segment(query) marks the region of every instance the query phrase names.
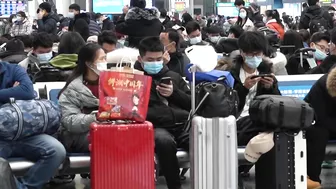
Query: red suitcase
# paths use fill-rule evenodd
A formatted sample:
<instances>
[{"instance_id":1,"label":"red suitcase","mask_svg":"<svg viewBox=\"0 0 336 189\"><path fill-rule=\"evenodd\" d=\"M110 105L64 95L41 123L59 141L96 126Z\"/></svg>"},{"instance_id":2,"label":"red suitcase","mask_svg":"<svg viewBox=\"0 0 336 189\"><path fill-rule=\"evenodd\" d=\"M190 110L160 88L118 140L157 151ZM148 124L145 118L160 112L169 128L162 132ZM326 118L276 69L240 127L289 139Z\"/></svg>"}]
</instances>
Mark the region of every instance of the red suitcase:
<instances>
[{"instance_id":1,"label":"red suitcase","mask_svg":"<svg viewBox=\"0 0 336 189\"><path fill-rule=\"evenodd\" d=\"M91 147L91 189L155 189L154 172L154 132L152 124L149 122L138 124L122 124L100 123L92 123L90 133Z\"/></svg>"}]
</instances>

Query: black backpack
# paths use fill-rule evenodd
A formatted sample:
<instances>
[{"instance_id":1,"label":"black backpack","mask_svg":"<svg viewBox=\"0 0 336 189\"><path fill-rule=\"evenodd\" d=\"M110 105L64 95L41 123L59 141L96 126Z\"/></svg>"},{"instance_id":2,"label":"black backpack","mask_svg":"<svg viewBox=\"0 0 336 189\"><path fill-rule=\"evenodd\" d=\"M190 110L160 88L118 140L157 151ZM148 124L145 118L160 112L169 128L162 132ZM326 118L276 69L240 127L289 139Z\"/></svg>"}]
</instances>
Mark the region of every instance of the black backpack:
<instances>
[{"instance_id":1,"label":"black backpack","mask_svg":"<svg viewBox=\"0 0 336 189\"><path fill-rule=\"evenodd\" d=\"M322 10L321 13L317 15L308 14L306 15L310 18L309 27L309 28L311 35L318 32L324 32L328 30L328 24L327 20L323 17L324 13Z\"/></svg>"},{"instance_id":2,"label":"black backpack","mask_svg":"<svg viewBox=\"0 0 336 189\"><path fill-rule=\"evenodd\" d=\"M237 92L232 88L226 84L223 80L220 79L216 82L203 82L197 85L195 90L196 92L196 106L200 106L196 108L196 114L205 118L223 117L227 117L231 115L238 117L238 106L239 100Z\"/></svg>"}]
</instances>

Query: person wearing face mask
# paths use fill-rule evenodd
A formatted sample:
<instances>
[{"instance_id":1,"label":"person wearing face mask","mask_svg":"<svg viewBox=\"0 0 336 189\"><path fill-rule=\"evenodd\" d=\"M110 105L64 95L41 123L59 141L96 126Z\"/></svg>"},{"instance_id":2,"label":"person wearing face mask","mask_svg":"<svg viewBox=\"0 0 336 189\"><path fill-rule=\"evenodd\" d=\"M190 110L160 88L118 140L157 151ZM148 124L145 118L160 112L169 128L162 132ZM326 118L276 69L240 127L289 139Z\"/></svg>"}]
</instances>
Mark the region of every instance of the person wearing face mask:
<instances>
[{"instance_id":1,"label":"person wearing face mask","mask_svg":"<svg viewBox=\"0 0 336 189\"><path fill-rule=\"evenodd\" d=\"M71 19L69 24L68 31L72 31L77 32L82 36L85 41L86 41L88 37L94 35L98 35L98 33L96 34L91 34L90 32L89 25L91 21L89 15L88 15L85 13L80 13L80 6L76 4L71 4L69 7L69 13L68 15ZM98 28L100 29L99 26ZM97 26L97 23L96 24Z\"/></svg>"},{"instance_id":2,"label":"person wearing face mask","mask_svg":"<svg viewBox=\"0 0 336 189\"><path fill-rule=\"evenodd\" d=\"M34 37L33 42L33 46L32 51L29 52L27 56L29 56L18 64L26 69L27 69L29 65L31 70L28 70L28 72L33 72L38 70L39 69L35 70L35 67L40 65L43 64L49 63L49 59L50 61L54 55L53 54L52 49L53 45L53 41L52 36L46 33L42 32L41 33L37 33Z\"/></svg>"},{"instance_id":3,"label":"person wearing face mask","mask_svg":"<svg viewBox=\"0 0 336 189\"><path fill-rule=\"evenodd\" d=\"M10 31L10 35L14 37L17 36L30 35L32 32L32 25L29 21L26 15L23 11L19 11L16 15L16 20L13 25Z\"/></svg>"},{"instance_id":4,"label":"person wearing face mask","mask_svg":"<svg viewBox=\"0 0 336 189\"><path fill-rule=\"evenodd\" d=\"M252 77L261 74L272 74L272 65L262 61L264 54L267 50L266 46L268 42L264 35L259 32L244 32L238 40L238 45L240 49L241 54L234 61L234 66L230 71L235 80L234 88L237 92L239 97L239 101L238 108L240 115L237 121L238 132L242 129L249 127L255 127L250 119L249 114L249 105L253 98L257 96L266 94L281 95L277 85L277 81L274 76L261 78L262 77ZM259 133L245 133L239 136L238 141L238 145L246 145L253 136Z\"/></svg>"},{"instance_id":5,"label":"person wearing face mask","mask_svg":"<svg viewBox=\"0 0 336 189\"><path fill-rule=\"evenodd\" d=\"M239 13L238 18L236 24L237 25L243 28L245 32L246 31L254 31L254 24L249 17L250 17L249 13L250 14L248 9L244 7L243 7L239 9Z\"/></svg>"},{"instance_id":6,"label":"person wearing face mask","mask_svg":"<svg viewBox=\"0 0 336 189\"><path fill-rule=\"evenodd\" d=\"M115 30L115 26L112 20L108 17L107 16L100 13L97 13L95 16L96 20L98 24L101 28L101 32L106 31L113 31Z\"/></svg>"},{"instance_id":7,"label":"person wearing face mask","mask_svg":"<svg viewBox=\"0 0 336 189\"><path fill-rule=\"evenodd\" d=\"M180 173L178 161L176 156L177 148L182 148L189 151L189 134L184 131L184 124L188 119L189 112L191 108L190 90L187 84L179 74L169 70L163 62L164 46L158 37L149 37L142 40L139 45L139 53L138 62L135 63L134 67L140 71L144 71L145 75L151 76L152 78L151 92L150 97L147 116L147 120L153 123L155 130L155 152L158 158L162 172L166 180L168 189L182 189L179 173ZM164 77L169 77L171 80L169 84L164 84L159 81Z\"/></svg>"},{"instance_id":8,"label":"person wearing face mask","mask_svg":"<svg viewBox=\"0 0 336 189\"><path fill-rule=\"evenodd\" d=\"M202 40L202 35L200 26L197 22L193 21L190 21L186 26L186 30L189 40L189 46L196 45L208 45L210 44Z\"/></svg>"},{"instance_id":9,"label":"person wearing face mask","mask_svg":"<svg viewBox=\"0 0 336 189\"><path fill-rule=\"evenodd\" d=\"M332 67L336 65L336 29L334 29L329 33L331 33L331 37L329 49L329 53L330 53L321 63L321 64L314 68L308 71L307 74L325 74L329 72Z\"/></svg>"},{"instance_id":10,"label":"person wearing face mask","mask_svg":"<svg viewBox=\"0 0 336 189\"><path fill-rule=\"evenodd\" d=\"M313 35L312 36L310 42L310 48L313 48L317 50L314 53L314 55L317 65L320 65L325 58L327 57L327 53L329 53L329 47L330 37L326 34L318 32Z\"/></svg>"},{"instance_id":11,"label":"person wearing face mask","mask_svg":"<svg viewBox=\"0 0 336 189\"><path fill-rule=\"evenodd\" d=\"M66 148L67 152L76 153L89 153L89 144L88 137L90 126L90 124L96 121L96 114L91 112L98 110L99 102L99 87L98 85L100 72L107 69L106 55L103 49L97 44L91 44L86 45L79 51L78 56L77 66L69 77L64 87L59 94L59 105L62 115L61 123L62 122L59 139Z\"/></svg>"},{"instance_id":12,"label":"person wearing face mask","mask_svg":"<svg viewBox=\"0 0 336 189\"><path fill-rule=\"evenodd\" d=\"M164 55L164 62L170 70L180 74L183 77L185 77L185 70L186 66L190 63L190 61L185 54L183 54L179 47L180 41L180 37L177 31L173 29L168 29L160 34L160 39L163 44L165 48L165 53L169 53L167 57L170 59L166 59Z\"/></svg>"},{"instance_id":13,"label":"person wearing face mask","mask_svg":"<svg viewBox=\"0 0 336 189\"><path fill-rule=\"evenodd\" d=\"M205 41L209 43L215 48L217 44L221 37L220 34L222 31L223 33L223 29L217 26L211 26L211 27L206 29L206 31L208 35L208 37Z\"/></svg>"},{"instance_id":14,"label":"person wearing face mask","mask_svg":"<svg viewBox=\"0 0 336 189\"><path fill-rule=\"evenodd\" d=\"M48 2L44 2L39 5L39 9L37 11L37 18L38 16L37 25L37 31L40 32L45 32L51 34L57 35L58 28L57 27L57 23L59 22L59 18L57 14L53 14L51 11L51 6Z\"/></svg>"}]
</instances>

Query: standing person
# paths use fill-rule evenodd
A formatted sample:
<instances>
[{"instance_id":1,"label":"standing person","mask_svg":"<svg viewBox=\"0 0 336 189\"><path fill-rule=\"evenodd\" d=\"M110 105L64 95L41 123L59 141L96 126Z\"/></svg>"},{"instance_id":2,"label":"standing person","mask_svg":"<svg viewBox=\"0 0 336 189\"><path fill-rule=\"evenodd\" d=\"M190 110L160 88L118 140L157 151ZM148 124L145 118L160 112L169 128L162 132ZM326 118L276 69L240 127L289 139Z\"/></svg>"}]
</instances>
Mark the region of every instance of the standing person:
<instances>
[{"instance_id":1,"label":"standing person","mask_svg":"<svg viewBox=\"0 0 336 189\"><path fill-rule=\"evenodd\" d=\"M17 36L30 35L32 32L32 25L28 19L26 15L23 11L19 11L16 15L16 20L12 26L11 30L10 31L10 35L14 37Z\"/></svg>"},{"instance_id":2,"label":"standing person","mask_svg":"<svg viewBox=\"0 0 336 189\"><path fill-rule=\"evenodd\" d=\"M89 16L85 13L80 13L80 6L76 4L71 4L69 7L69 17L73 19L70 21L69 28L68 30L71 31L78 32L83 38L85 42L87 39L90 35L89 26L90 20Z\"/></svg>"},{"instance_id":3,"label":"standing person","mask_svg":"<svg viewBox=\"0 0 336 189\"><path fill-rule=\"evenodd\" d=\"M336 124L336 68L333 68L330 72L321 77L313 86L304 100L310 104L314 108L315 114L315 124L310 127L306 130L307 148L307 175L309 176L308 183L308 189L317 189L321 188L321 181L320 177L321 171L321 165L324 159L325 155L326 145L330 139L335 139L336 137L335 122Z\"/></svg>"},{"instance_id":4,"label":"standing person","mask_svg":"<svg viewBox=\"0 0 336 189\"><path fill-rule=\"evenodd\" d=\"M115 30L115 26L112 20L108 17L107 16L100 13L97 13L95 16L96 20L98 24L99 25L101 26L101 30L102 32L105 31L113 31Z\"/></svg>"},{"instance_id":5,"label":"standing person","mask_svg":"<svg viewBox=\"0 0 336 189\"><path fill-rule=\"evenodd\" d=\"M58 27L57 29L57 24L59 21L58 15L56 14L52 14L51 11L51 6L48 2L44 2L39 5L38 13L37 28L38 33L39 32L45 32L50 34L57 35Z\"/></svg>"},{"instance_id":6,"label":"standing person","mask_svg":"<svg viewBox=\"0 0 336 189\"><path fill-rule=\"evenodd\" d=\"M250 9L252 13L252 21L253 21L256 28L259 28L265 26L265 23L263 22L263 18L260 13L260 6L255 3L251 3L250 5Z\"/></svg>"},{"instance_id":7,"label":"standing person","mask_svg":"<svg viewBox=\"0 0 336 189\"><path fill-rule=\"evenodd\" d=\"M236 25L238 25L243 28L244 31L254 31L254 24L249 17L250 17L248 9L244 7L243 7L239 9L239 13L237 23L236 21Z\"/></svg>"},{"instance_id":8,"label":"standing person","mask_svg":"<svg viewBox=\"0 0 336 189\"><path fill-rule=\"evenodd\" d=\"M324 11L321 7L319 0L308 0L309 7L304 11L303 11L301 16L300 18L299 29L310 29L311 31L310 30L311 35L317 32L323 32L325 31L333 28L333 20L328 11ZM312 23L313 20L315 24Z\"/></svg>"},{"instance_id":9,"label":"standing person","mask_svg":"<svg viewBox=\"0 0 336 189\"><path fill-rule=\"evenodd\" d=\"M184 13L182 16L182 26L185 27L186 27L186 26L189 22L194 21L194 20L190 14L188 13ZM204 25L205 27L205 23L204 21ZM202 19L201 17L200 19Z\"/></svg>"},{"instance_id":10,"label":"standing person","mask_svg":"<svg viewBox=\"0 0 336 189\"><path fill-rule=\"evenodd\" d=\"M242 8L245 7L245 1L243 0L235 0L234 5L238 11Z\"/></svg>"},{"instance_id":11,"label":"standing person","mask_svg":"<svg viewBox=\"0 0 336 189\"><path fill-rule=\"evenodd\" d=\"M285 30L284 32L284 27L280 19L280 16L277 10L267 10L265 13L265 22L267 27L277 32L280 39L282 40L284 38Z\"/></svg>"}]
</instances>

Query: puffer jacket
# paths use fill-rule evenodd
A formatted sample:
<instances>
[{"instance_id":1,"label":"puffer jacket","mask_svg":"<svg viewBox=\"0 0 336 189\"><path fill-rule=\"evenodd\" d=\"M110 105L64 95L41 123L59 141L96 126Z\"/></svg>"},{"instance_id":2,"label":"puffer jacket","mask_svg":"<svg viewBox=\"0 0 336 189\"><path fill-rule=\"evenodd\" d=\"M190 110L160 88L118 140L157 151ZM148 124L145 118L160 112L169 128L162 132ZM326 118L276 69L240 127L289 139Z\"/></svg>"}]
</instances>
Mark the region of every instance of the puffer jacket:
<instances>
[{"instance_id":1,"label":"puffer jacket","mask_svg":"<svg viewBox=\"0 0 336 189\"><path fill-rule=\"evenodd\" d=\"M32 25L29 21L28 19L25 19L21 22L17 22L13 24L10 30L10 35L13 36L17 36L30 35L32 32Z\"/></svg>"},{"instance_id":2,"label":"puffer jacket","mask_svg":"<svg viewBox=\"0 0 336 189\"><path fill-rule=\"evenodd\" d=\"M283 40L285 32L284 29L285 28L278 23L277 22L275 19L270 19L272 20L269 20L266 24L267 27L277 32L278 33L278 37L282 40Z\"/></svg>"},{"instance_id":3,"label":"puffer jacket","mask_svg":"<svg viewBox=\"0 0 336 189\"><path fill-rule=\"evenodd\" d=\"M99 101L92 93L89 88L86 87L83 83L83 76L80 76L71 82L67 87L62 93L59 98L59 105L61 110L62 116L62 121L61 119L62 127L62 132L67 132L73 134L87 134L90 128L90 124L96 121L96 114L87 114L83 113L83 109L89 109L96 110L98 109Z\"/></svg>"}]
</instances>

